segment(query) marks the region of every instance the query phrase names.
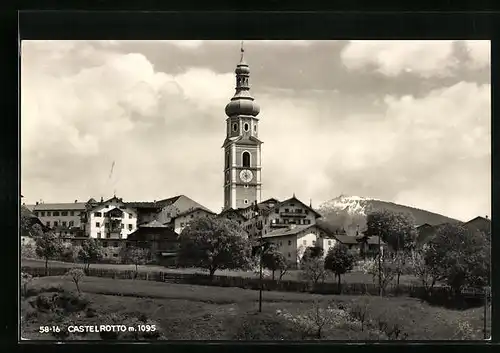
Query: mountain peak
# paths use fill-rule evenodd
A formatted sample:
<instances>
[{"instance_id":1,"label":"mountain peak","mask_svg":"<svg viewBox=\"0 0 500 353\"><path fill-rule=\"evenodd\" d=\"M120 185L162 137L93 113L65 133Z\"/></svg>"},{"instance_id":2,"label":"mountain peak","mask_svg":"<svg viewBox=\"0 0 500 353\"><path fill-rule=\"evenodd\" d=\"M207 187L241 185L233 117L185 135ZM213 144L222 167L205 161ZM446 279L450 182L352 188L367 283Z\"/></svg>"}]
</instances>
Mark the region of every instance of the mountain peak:
<instances>
[{"instance_id":1,"label":"mountain peak","mask_svg":"<svg viewBox=\"0 0 500 353\"><path fill-rule=\"evenodd\" d=\"M358 196L352 196L341 194L341 195L323 203L318 208L318 212L323 215L323 220L333 225L340 226L349 231L355 232L358 227L363 228L366 224L366 216L371 212L384 209L395 212L402 212L411 214L415 220L415 224L422 224L427 223L433 225L449 222L456 222L456 220L450 218L442 215L412 207L397 204L381 200Z\"/></svg>"}]
</instances>

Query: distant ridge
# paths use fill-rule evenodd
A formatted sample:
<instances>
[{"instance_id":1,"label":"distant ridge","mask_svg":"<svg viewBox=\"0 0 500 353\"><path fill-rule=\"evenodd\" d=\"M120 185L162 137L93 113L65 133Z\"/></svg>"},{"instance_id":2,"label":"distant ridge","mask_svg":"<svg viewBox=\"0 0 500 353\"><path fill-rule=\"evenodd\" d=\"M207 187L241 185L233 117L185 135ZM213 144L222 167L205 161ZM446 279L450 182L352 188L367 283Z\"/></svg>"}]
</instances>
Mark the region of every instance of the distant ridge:
<instances>
[{"instance_id":1,"label":"distant ridge","mask_svg":"<svg viewBox=\"0 0 500 353\"><path fill-rule=\"evenodd\" d=\"M340 196L325 202L316 209L323 217L324 221L332 226L344 228L350 235L354 235L358 227L362 230L366 227L366 217L368 213L384 209L395 212L410 213L415 219L416 226L427 223L431 225L436 225L444 223L462 223L461 221L435 213L412 207L375 199L357 196L352 196L340 195Z\"/></svg>"}]
</instances>

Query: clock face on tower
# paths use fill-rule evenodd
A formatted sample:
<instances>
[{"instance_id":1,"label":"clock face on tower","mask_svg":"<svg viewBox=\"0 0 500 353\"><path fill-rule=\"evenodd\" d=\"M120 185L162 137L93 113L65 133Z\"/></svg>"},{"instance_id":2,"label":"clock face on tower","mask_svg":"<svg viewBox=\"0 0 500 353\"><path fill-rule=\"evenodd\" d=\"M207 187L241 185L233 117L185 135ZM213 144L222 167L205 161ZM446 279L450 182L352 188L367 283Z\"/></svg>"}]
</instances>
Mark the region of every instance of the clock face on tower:
<instances>
[{"instance_id":1,"label":"clock face on tower","mask_svg":"<svg viewBox=\"0 0 500 353\"><path fill-rule=\"evenodd\" d=\"M241 171L239 175L241 180L246 183L249 183L253 178L253 173L249 170L245 169Z\"/></svg>"}]
</instances>

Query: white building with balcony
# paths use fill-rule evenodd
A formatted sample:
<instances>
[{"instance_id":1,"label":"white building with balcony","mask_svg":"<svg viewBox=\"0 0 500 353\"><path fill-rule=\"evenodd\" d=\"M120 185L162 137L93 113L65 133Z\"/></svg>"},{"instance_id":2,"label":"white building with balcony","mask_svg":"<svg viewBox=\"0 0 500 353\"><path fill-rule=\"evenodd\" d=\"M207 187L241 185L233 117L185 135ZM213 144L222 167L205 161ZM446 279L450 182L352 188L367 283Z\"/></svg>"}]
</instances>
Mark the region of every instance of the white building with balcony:
<instances>
[{"instance_id":1,"label":"white building with balcony","mask_svg":"<svg viewBox=\"0 0 500 353\"><path fill-rule=\"evenodd\" d=\"M114 197L104 202L99 204L92 209L88 210L87 223L85 228L88 236L95 239L126 240L129 234L133 233L137 228L137 212L135 209L128 207L121 199Z\"/></svg>"}]
</instances>

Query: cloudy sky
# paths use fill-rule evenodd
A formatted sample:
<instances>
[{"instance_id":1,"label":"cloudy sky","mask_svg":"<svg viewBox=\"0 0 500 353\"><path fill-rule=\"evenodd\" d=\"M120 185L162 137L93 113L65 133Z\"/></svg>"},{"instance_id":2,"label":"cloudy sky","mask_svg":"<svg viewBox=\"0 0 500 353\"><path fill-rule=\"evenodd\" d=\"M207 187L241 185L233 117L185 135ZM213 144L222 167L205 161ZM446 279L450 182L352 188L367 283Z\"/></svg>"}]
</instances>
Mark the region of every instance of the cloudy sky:
<instances>
[{"instance_id":1,"label":"cloudy sky","mask_svg":"<svg viewBox=\"0 0 500 353\"><path fill-rule=\"evenodd\" d=\"M262 140L263 197L287 198L294 192L306 202L312 197L313 206L342 194L370 197L413 206L464 220L480 215L490 214L490 123L491 119L490 80L490 42L483 41L245 41L245 57L250 66L252 93L261 107L259 136ZM225 136L225 106L234 93L234 70L240 55L238 41L23 41L21 69L21 144L22 192L26 202L65 202L112 196L114 191L126 201L150 201L184 194L216 211L220 211L223 201L223 153L221 146Z\"/></svg>"}]
</instances>

